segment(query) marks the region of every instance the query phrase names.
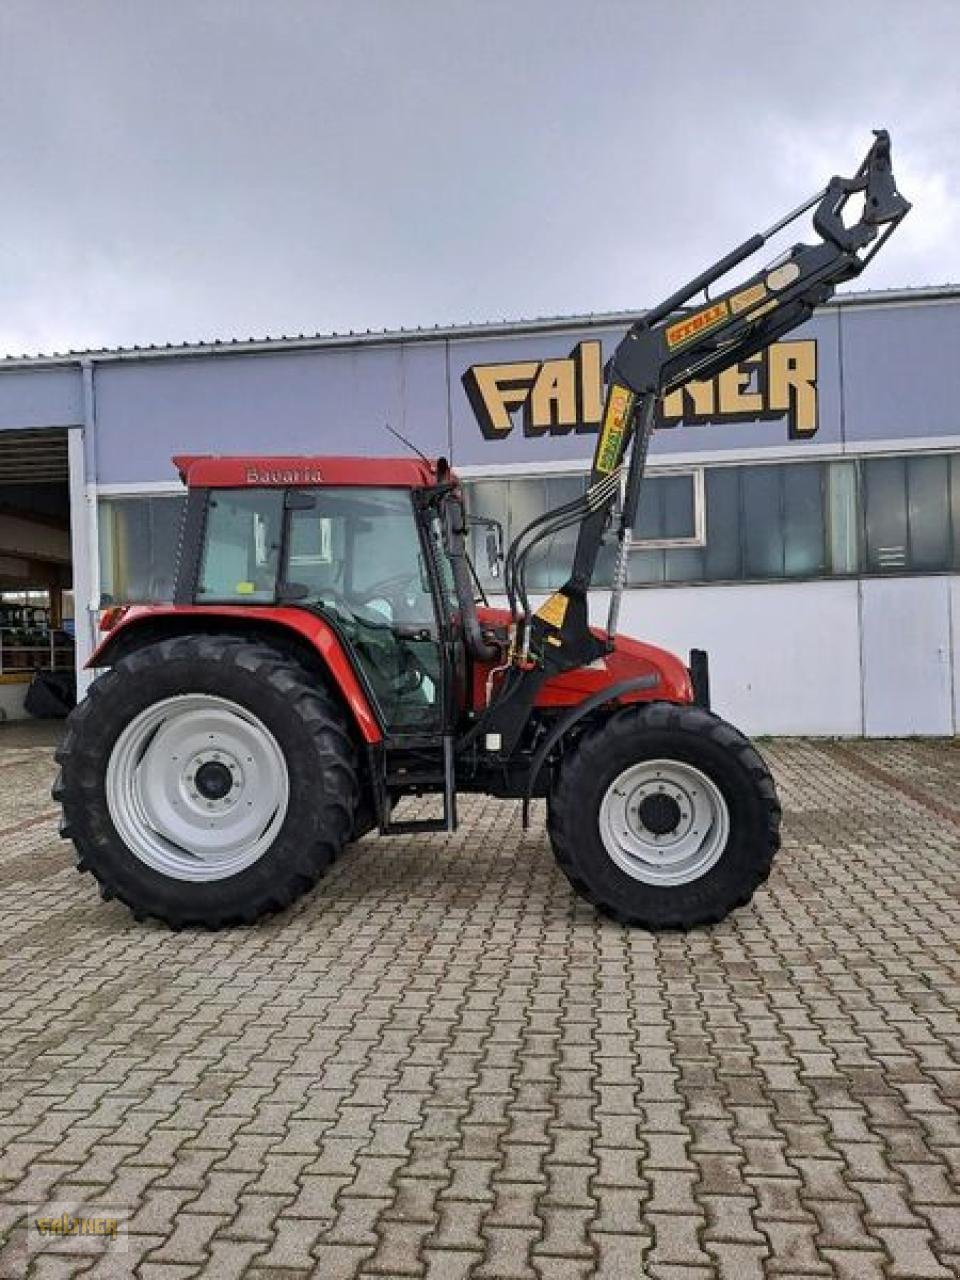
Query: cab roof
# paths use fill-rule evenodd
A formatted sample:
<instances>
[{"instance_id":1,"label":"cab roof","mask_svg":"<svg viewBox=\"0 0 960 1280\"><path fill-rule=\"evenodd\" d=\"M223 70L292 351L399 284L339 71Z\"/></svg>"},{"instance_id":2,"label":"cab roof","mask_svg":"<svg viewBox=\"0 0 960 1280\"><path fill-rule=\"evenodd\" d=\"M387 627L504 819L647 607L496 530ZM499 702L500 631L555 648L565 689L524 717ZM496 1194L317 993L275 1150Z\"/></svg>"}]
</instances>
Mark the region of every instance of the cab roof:
<instances>
[{"instance_id":1,"label":"cab roof","mask_svg":"<svg viewBox=\"0 0 960 1280\"><path fill-rule=\"evenodd\" d=\"M336 456L237 456L179 455L172 458L182 480L188 487L209 488L349 486L420 488L437 484L440 473L449 478L445 460L440 459L434 464L415 458L354 457Z\"/></svg>"}]
</instances>

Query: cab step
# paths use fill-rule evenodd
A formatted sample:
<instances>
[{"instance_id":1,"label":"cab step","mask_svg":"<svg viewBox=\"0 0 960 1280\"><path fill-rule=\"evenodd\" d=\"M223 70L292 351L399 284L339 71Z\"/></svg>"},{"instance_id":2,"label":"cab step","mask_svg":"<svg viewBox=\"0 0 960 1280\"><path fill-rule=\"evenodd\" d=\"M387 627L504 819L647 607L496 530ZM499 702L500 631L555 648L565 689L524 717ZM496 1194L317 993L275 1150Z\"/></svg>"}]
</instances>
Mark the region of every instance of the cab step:
<instances>
[{"instance_id":1,"label":"cab step","mask_svg":"<svg viewBox=\"0 0 960 1280\"><path fill-rule=\"evenodd\" d=\"M451 833L457 829L454 739L452 735L446 733L442 739L442 773L435 770L417 771L399 771L393 774L385 774L383 781L383 818L379 830L382 835L395 835L436 833L440 832ZM443 816L439 818L402 820L392 821L389 786L442 786Z\"/></svg>"}]
</instances>

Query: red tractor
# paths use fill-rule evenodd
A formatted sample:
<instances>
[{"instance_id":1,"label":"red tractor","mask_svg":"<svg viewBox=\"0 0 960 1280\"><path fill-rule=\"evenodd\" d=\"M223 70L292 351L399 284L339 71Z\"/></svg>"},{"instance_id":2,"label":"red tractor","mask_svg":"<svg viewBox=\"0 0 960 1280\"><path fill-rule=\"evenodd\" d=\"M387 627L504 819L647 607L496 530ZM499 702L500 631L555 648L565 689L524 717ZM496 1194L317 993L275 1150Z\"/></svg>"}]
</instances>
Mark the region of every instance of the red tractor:
<instances>
[{"instance_id":1,"label":"red tractor","mask_svg":"<svg viewBox=\"0 0 960 1280\"><path fill-rule=\"evenodd\" d=\"M89 665L105 669L72 715L58 755L62 834L75 843L79 866L140 917L156 916L174 927L244 924L289 905L316 882L345 845L376 826L382 834L455 830L459 791L520 798L546 797L548 830L557 860L576 891L618 921L655 928L718 922L765 881L779 845L780 809L770 772L748 739L710 711L705 654L694 652L689 666L667 652L617 634L617 619L645 460L659 397L738 363L807 319L840 282L856 277L910 208L893 183L888 136L881 131L853 179L838 178L767 232L753 237L632 325L608 365L606 403L589 479L582 496L532 522L513 542L502 565L509 611L486 607L468 556L470 522L456 478L444 460L253 457L176 459L188 492L180 540L175 604L109 608L101 622L106 636ZM800 244L731 290L691 308L689 302L813 205L817 244ZM536 609L529 598L526 569L531 551L561 530L575 526L579 534L569 581ZM610 611L604 630L588 625L587 594L606 535L617 540ZM405 822L394 814L403 796L441 795L443 818ZM864 197L860 220L847 228L842 209L856 195ZM497 529L484 533L493 571L501 559Z\"/></svg>"}]
</instances>

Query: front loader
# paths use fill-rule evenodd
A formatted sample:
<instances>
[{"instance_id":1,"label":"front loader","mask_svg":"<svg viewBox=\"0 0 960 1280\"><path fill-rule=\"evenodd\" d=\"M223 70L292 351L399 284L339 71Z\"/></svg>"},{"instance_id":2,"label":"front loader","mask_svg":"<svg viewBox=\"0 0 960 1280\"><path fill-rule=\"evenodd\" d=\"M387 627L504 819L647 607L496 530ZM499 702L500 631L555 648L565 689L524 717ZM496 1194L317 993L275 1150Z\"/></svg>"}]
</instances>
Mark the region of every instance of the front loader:
<instances>
[{"instance_id":1,"label":"front loader","mask_svg":"<svg viewBox=\"0 0 960 1280\"><path fill-rule=\"evenodd\" d=\"M718 922L766 880L779 845L780 808L772 779L759 753L742 734L710 711L705 655L694 652L688 662L617 632L618 617L649 442L659 399L688 382L737 365L810 317L840 283L858 276L910 209L894 185L888 135L881 130L854 178L839 178L765 232L754 236L633 323L608 364L606 402L584 494L533 521L511 544L503 565L508 611L482 602L468 552L470 525L459 484L445 460L320 457L175 458L187 488L173 604L108 608L101 619L104 638L89 665L103 670L67 723L54 795L64 809L61 830L104 894L175 927L244 924L287 906L315 883L346 844L375 828L383 835L455 830L459 793L480 792L521 800L526 823L532 797L546 797L548 833L558 862L576 891L617 921L656 929ZM579 530L570 578L538 608L531 602L526 569L534 549L569 527ZM776 261L712 297L709 289L810 208L817 241L795 244ZM587 604L601 546L616 541L616 563L606 627L589 625ZM401 815L404 796L440 795L443 817L411 820ZM847 226L844 207L862 198L861 216Z\"/></svg>"}]
</instances>

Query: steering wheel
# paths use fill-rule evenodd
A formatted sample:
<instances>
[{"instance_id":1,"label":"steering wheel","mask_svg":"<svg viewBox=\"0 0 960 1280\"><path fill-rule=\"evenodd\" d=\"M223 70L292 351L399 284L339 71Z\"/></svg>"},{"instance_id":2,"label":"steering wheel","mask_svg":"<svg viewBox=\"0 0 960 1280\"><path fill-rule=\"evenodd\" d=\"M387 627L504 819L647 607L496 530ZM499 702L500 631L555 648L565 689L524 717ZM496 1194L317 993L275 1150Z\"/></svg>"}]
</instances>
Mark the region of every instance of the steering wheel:
<instances>
[{"instance_id":1,"label":"steering wheel","mask_svg":"<svg viewBox=\"0 0 960 1280\"><path fill-rule=\"evenodd\" d=\"M422 594L422 587L417 574L404 570L371 584L363 592L365 599L372 599L383 594L389 594L407 584L416 581L418 589Z\"/></svg>"},{"instance_id":2,"label":"steering wheel","mask_svg":"<svg viewBox=\"0 0 960 1280\"><path fill-rule=\"evenodd\" d=\"M367 605L352 601L342 591L332 587L325 587L317 592L317 600L320 605L330 608L337 615L353 624L361 623L367 631L390 630L390 621L380 611L368 608Z\"/></svg>"}]
</instances>

